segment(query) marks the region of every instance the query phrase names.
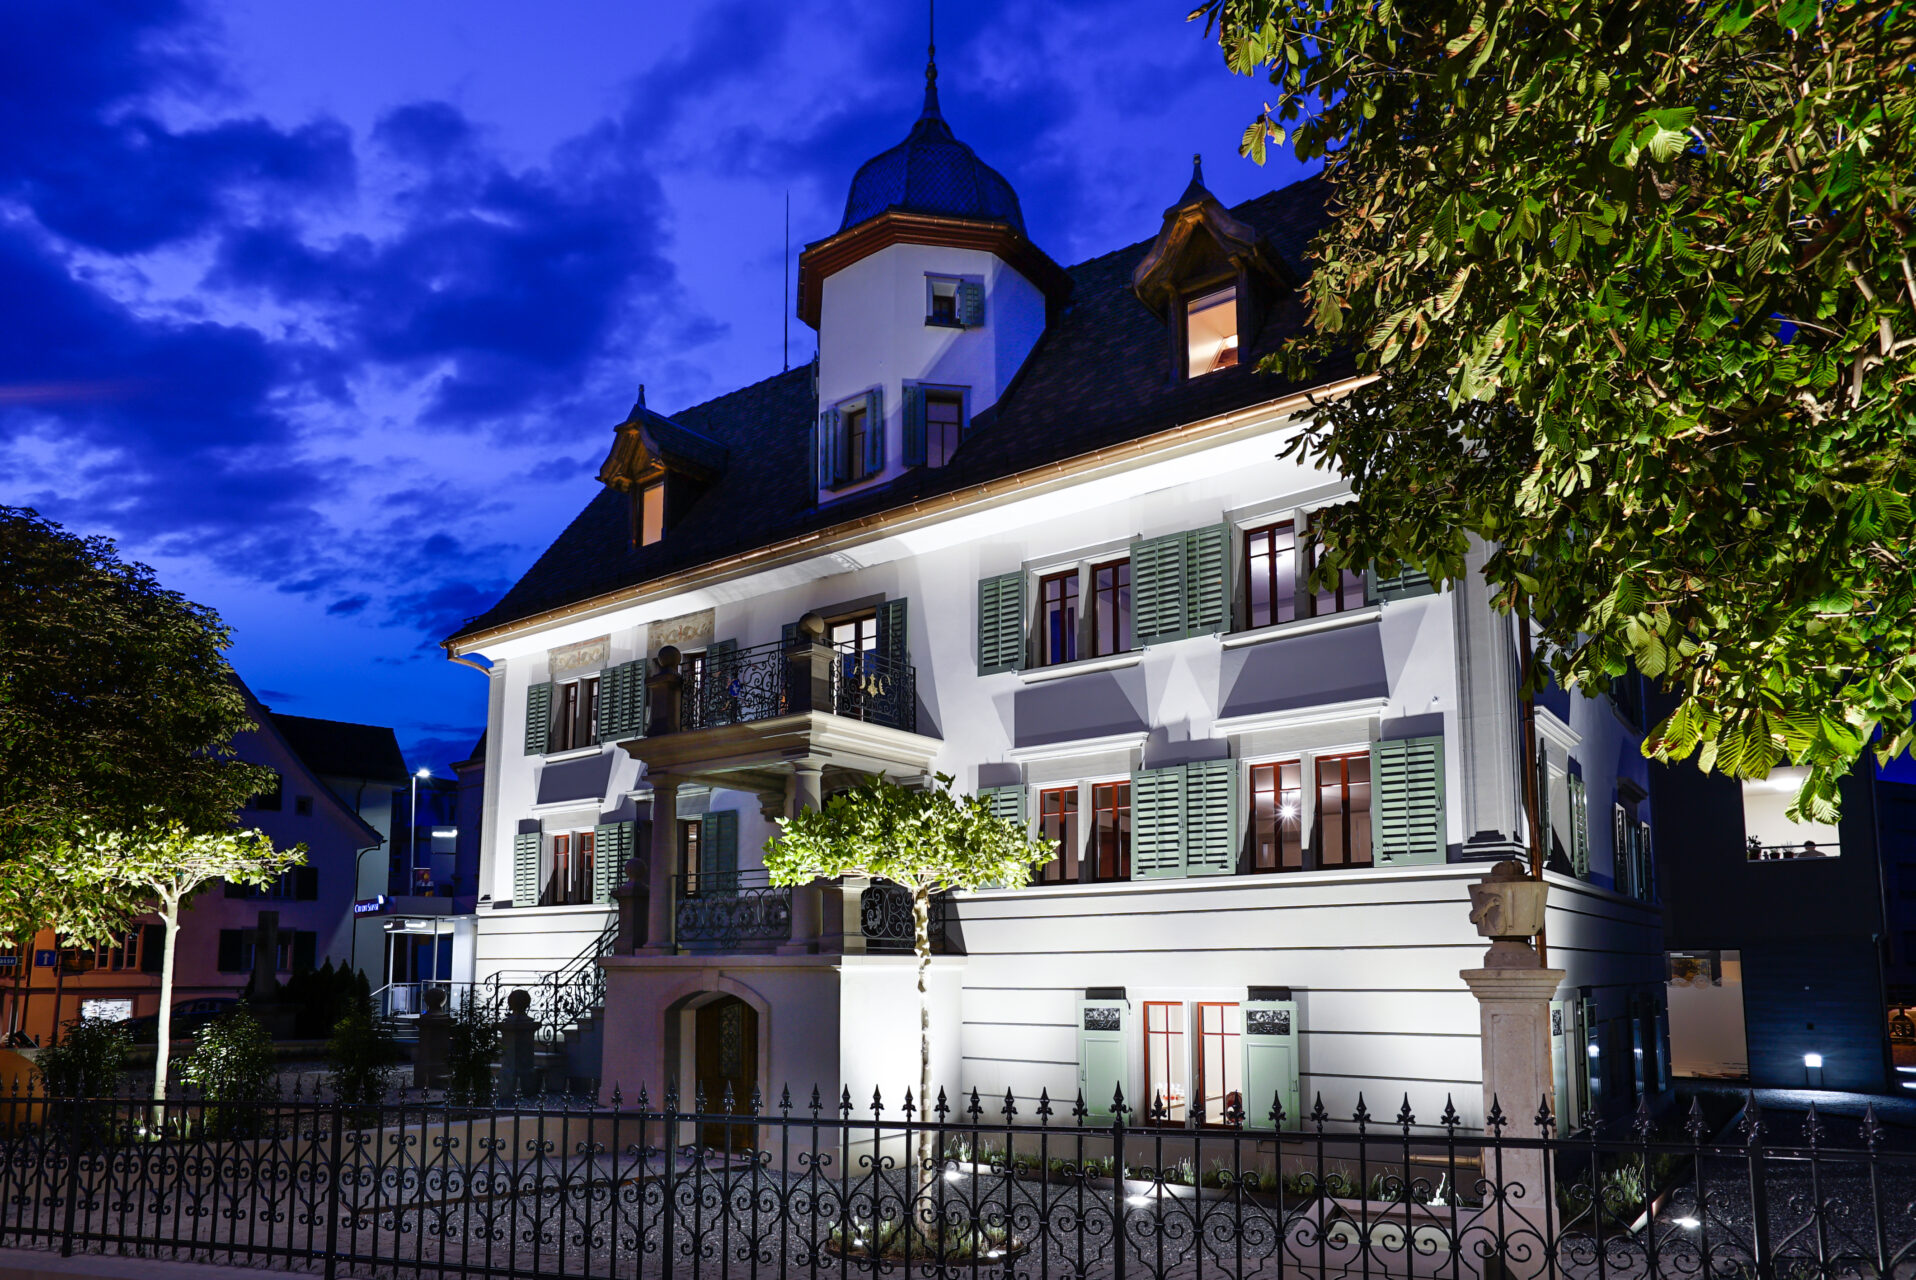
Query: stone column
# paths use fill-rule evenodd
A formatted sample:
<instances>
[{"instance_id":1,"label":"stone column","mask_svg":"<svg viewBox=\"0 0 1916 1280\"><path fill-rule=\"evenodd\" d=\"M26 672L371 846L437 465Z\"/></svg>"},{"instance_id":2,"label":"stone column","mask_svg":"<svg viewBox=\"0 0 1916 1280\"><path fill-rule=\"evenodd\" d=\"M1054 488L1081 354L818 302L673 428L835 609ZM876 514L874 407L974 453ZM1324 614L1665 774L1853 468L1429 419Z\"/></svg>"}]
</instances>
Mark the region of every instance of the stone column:
<instances>
[{"instance_id":1,"label":"stone column","mask_svg":"<svg viewBox=\"0 0 1916 1280\"><path fill-rule=\"evenodd\" d=\"M779 948L780 954L806 954L818 952L824 918L822 882L815 881L809 884L795 887L792 892L792 928L790 941ZM813 760L802 760L795 764L792 806L793 815L804 809L820 807L822 800L822 765Z\"/></svg>"},{"instance_id":2,"label":"stone column","mask_svg":"<svg viewBox=\"0 0 1916 1280\"><path fill-rule=\"evenodd\" d=\"M535 1038L539 1023L527 1013L531 1002L530 994L522 989L514 989L507 997L508 1012L501 1022L501 1062L498 1080L500 1102L509 1102L516 1098L534 1097L542 1092L535 1061Z\"/></svg>"},{"instance_id":3,"label":"stone column","mask_svg":"<svg viewBox=\"0 0 1916 1280\"><path fill-rule=\"evenodd\" d=\"M1485 879L1470 886L1471 919L1480 934L1493 940L1481 967L1459 973L1480 1003L1480 1031L1486 1132L1494 1134L1488 1119L1494 1107L1502 1112L1502 1137L1525 1140L1543 1136L1536 1121L1540 1108L1554 1108L1548 1007L1566 973L1544 967L1530 940L1542 928L1548 885L1529 878L1527 868L1514 861L1498 862ZM1542 1274L1548 1267L1554 1220L1553 1183L1543 1150L1511 1148L1485 1151L1484 1176L1500 1189L1497 1200L1487 1203L1483 1228L1501 1238L1504 1272L1518 1280Z\"/></svg>"},{"instance_id":4,"label":"stone column","mask_svg":"<svg viewBox=\"0 0 1916 1280\"><path fill-rule=\"evenodd\" d=\"M651 815L651 846L648 871L647 923L645 942L639 949L640 954L671 954L675 949L674 925L675 907L672 879L677 859L677 831L676 794L681 781L676 777L661 774L649 777L652 790Z\"/></svg>"},{"instance_id":5,"label":"stone column","mask_svg":"<svg viewBox=\"0 0 1916 1280\"><path fill-rule=\"evenodd\" d=\"M1458 744L1464 767L1460 781L1465 835L1463 855L1467 860L1511 858L1527 859L1527 827L1524 813L1518 657L1510 619L1493 610L1482 570L1491 549L1472 535L1463 573L1453 593L1452 606L1459 695L1457 718Z\"/></svg>"}]
</instances>

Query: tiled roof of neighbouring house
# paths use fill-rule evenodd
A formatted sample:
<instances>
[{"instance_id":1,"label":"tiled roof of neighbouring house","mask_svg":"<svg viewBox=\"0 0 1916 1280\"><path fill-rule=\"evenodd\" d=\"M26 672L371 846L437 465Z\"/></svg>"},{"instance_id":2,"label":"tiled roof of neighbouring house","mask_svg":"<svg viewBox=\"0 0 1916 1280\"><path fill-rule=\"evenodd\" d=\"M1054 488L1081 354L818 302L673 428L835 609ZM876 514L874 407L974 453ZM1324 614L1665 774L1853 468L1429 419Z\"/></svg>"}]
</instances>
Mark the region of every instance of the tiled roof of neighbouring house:
<instances>
[{"instance_id":1,"label":"tiled roof of neighbouring house","mask_svg":"<svg viewBox=\"0 0 1916 1280\"><path fill-rule=\"evenodd\" d=\"M816 408L809 369L800 367L672 415L673 420L726 445L730 458L725 472L659 542L631 547L628 498L609 489L599 493L493 608L460 628L454 639L820 529L1247 407L1302 389L1255 369L1256 361L1302 330L1304 307L1294 294L1277 301L1237 367L1182 381L1171 381L1167 326L1131 292L1131 273L1152 242L1143 241L1071 267L1073 298L1043 335L1001 400L975 417L962 445L945 468L911 470L891 483L822 505L817 502L809 451ZM1300 278L1307 241L1326 221L1324 183L1313 177L1239 204L1230 213L1255 229ZM1320 368L1318 382L1348 373L1348 369Z\"/></svg>"},{"instance_id":2,"label":"tiled roof of neighbouring house","mask_svg":"<svg viewBox=\"0 0 1916 1280\"><path fill-rule=\"evenodd\" d=\"M315 774L328 777L350 778L405 786L410 775L392 728L270 712L274 723L291 747Z\"/></svg>"}]
</instances>

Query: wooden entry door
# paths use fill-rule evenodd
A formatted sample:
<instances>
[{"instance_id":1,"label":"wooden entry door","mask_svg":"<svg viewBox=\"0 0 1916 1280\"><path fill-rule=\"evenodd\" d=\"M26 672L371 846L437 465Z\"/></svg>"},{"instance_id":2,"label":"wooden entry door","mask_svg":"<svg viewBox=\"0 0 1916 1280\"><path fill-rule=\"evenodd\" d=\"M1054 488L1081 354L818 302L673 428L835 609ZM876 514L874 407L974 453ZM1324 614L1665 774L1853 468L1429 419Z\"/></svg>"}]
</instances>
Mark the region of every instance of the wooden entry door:
<instances>
[{"instance_id":1,"label":"wooden entry door","mask_svg":"<svg viewBox=\"0 0 1916 1280\"><path fill-rule=\"evenodd\" d=\"M726 1089L730 1087L734 1111L741 1114L748 1110L756 1080L758 1057L756 1010L737 997L727 996L695 1010L695 1061L697 1081L704 1093L707 1114L724 1112ZM738 1151L752 1148L755 1142L754 1126L708 1123L701 1126L700 1143L713 1149Z\"/></svg>"}]
</instances>

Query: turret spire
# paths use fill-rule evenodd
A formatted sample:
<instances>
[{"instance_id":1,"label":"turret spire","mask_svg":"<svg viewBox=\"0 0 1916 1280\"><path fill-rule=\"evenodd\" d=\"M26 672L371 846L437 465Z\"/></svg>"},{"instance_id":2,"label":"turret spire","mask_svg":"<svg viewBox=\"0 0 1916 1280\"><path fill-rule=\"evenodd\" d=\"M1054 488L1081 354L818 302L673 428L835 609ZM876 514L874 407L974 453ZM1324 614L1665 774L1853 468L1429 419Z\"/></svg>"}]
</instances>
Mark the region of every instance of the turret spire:
<instances>
[{"instance_id":1,"label":"turret spire","mask_svg":"<svg viewBox=\"0 0 1916 1280\"><path fill-rule=\"evenodd\" d=\"M925 105L921 116L928 118L941 118L936 86L937 74L935 59L935 0L928 0L929 8L928 35L928 61L925 75L926 81Z\"/></svg>"}]
</instances>

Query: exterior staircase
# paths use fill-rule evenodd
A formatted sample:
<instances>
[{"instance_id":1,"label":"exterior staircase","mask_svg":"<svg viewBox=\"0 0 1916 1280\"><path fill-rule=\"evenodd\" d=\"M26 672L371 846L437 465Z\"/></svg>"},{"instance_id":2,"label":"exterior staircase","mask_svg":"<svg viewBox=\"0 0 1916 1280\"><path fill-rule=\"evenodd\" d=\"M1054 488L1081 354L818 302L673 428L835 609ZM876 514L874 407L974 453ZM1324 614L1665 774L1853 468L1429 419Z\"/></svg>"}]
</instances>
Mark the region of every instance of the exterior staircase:
<instances>
[{"instance_id":1,"label":"exterior staircase","mask_svg":"<svg viewBox=\"0 0 1916 1280\"><path fill-rule=\"evenodd\" d=\"M595 1091L602 1072L605 980L597 959L611 953L619 932L615 914L595 940L555 971L499 971L483 983L487 998L503 1015L510 992L522 988L532 997L528 1013L538 1024L535 1059L547 1092L588 1094Z\"/></svg>"}]
</instances>

